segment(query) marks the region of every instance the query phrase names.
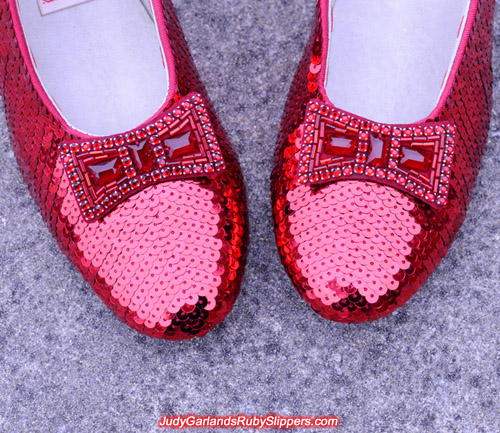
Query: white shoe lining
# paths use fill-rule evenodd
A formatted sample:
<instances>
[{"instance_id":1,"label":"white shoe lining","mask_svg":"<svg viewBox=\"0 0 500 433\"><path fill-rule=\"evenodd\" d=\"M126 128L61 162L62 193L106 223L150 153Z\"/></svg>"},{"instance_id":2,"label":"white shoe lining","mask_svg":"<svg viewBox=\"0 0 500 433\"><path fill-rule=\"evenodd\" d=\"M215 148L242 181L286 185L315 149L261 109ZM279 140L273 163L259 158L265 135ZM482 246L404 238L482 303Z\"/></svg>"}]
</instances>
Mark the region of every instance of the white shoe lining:
<instances>
[{"instance_id":1,"label":"white shoe lining","mask_svg":"<svg viewBox=\"0 0 500 433\"><path fill-rule=\"evenodd\" d=\"M375 121L394 124L417 122L427 117L436 106L447 81L464 30L471 0L330 0L330 37L325 85L327 96L337 107Z\"/></svg>"},{"instance_id":2,"label":"white shoe lining","mask_svg":"<svg viewBox=\"0 0 500 433\"><path fill-rule=\"evenodd\" d=\"M121 133L136 127L154 115L165 102L169 89L169 79L163 50L161 46L154 14L149 15L145 7L149 7L148 0L143 5L140 0L94 0L41 17L36 0L18 0L19 14L26 39L38 77L49 97L71 127L90 135L104 136Z\"/></svg>"}]
</instances>

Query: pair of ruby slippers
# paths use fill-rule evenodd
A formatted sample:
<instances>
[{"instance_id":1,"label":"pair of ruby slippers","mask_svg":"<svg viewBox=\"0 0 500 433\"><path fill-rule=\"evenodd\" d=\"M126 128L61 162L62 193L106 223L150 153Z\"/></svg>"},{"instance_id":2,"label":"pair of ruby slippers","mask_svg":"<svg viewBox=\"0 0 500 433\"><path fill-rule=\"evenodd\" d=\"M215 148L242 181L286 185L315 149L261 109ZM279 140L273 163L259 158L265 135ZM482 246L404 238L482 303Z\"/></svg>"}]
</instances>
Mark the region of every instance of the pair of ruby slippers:
<instances>
[{"instance_id":1,"label":"pair of ruby slippers","mask_svg":"<svg viewBox=\"0 0 500 433\"><path fill-rule=\"evenodd\" d=\"M42 16L34 0L7 0L0 4L0 61L5 109L12 142L24 179L61 248L101 298L129 326L146 335L172 340L203 336L228 314L239 292L245 261L248 237L244 184L238 161L200 80L170 0L151 0L149 13L138 0L93 0ZM276 238L282 261L299 293L323 318L349 323L380 319L405 303L423 284L445 254L464 219L488 134L492 81L491 65L493 0L337 0L320 0L309 44L296 74L285 110L272 175L272 196Z\"/></svg>"}]
</instances>

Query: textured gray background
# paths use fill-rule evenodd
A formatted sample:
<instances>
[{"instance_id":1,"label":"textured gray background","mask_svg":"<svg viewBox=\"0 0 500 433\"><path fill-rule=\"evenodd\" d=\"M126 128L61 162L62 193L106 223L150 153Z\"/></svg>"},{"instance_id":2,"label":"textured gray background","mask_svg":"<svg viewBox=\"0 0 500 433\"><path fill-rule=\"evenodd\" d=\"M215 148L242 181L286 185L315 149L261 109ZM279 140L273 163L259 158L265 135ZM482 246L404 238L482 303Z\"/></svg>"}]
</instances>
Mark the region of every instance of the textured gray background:
<instances>
[{"instance_id":1,"label":"textured gray background","mask_svg":"<svg viewBox=\"0 0 500 433\"><path fill-rule=\"evenodd\" d=\"M321 320L297 295L281 267L273 239L269 193L269 176L272 154L287 90L309 31L314 5L312 0L176 0L178 12L207 88L240 156L248 187L252 231L249 261L241 296L227 320L204 339L177 343L152 340L134 333L112 315L59 251L43 223L21 179L9 143L4 117L0 118L0 432L155 432L160 414L255 414L338 415L342 421L341 432L500 432L499 353L500 304L498 295L500 244L498 221L500 216L498 171L500 138L499 27L495 29L495 102L491 137L468 218L450 252L429 282L402 310L379 322L357 326L345 326Z\"/></svg>"}]
</instances>

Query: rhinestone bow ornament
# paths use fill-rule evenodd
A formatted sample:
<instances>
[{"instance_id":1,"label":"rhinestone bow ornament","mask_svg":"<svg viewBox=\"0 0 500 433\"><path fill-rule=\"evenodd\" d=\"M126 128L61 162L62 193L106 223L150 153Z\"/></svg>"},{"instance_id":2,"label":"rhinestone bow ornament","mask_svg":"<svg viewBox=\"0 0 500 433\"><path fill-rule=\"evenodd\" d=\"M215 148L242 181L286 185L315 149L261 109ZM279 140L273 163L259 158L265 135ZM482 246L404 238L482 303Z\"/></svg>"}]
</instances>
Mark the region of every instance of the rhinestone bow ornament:
<instances>
[{"instance_id":1,"label":"rhinestone bow ornament","mask_svg":"<svg viewBox=\"0 0 500 433\"><path fill-rule=\"evenodd\" d=\"M372 122L339 110L318 100L313 100L308 105L304 124L300 132L302 140L298 172L298 181L303 184L318 184L335 180L358 179L370 180L392 186L408 193L436 208L444 208L448 202L449 186L454 154L456 126L449 122L427 123L419 125L386 125Z\"/></svg>"},{"instance_id":2,"label":"rhinestone bow ornament","mask_svg":"<svg viewBox=\"0 0 500 433\"><path fill-rule=\"evenodd\" d=\"M156 121L143 128L120 135L101 138L92 141L86 140L63 142L60 147L62 161L83 216L89 222L103 216L130 196L151 185L165 181L207 176L223 170L225 165L214 131L201 95L193 93L178 102Z\"/></svg>"}]
</instances>

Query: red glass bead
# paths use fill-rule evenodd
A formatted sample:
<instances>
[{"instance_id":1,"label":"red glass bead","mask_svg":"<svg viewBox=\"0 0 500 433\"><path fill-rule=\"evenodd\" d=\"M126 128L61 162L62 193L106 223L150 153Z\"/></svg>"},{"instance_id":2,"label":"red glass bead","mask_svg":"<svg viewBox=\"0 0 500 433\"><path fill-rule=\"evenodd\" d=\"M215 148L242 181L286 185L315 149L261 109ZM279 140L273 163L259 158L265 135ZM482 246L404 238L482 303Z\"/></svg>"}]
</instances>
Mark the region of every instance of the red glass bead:
<instances>
[{"instance_id":1,"label":"red glass bead","mask_svg":"<svg viewBox=\"0 0 500 433\"><path fill-rule=\"evenodd\" d=\"M352 174L353 170L354 169L350 166L345 166L347 167L344 167L342 171L344 175L348 176Z\"/></svg>"},{"instance_id":2,"label":"red glass bead","mask_svg":"<svg viewBox=\"0 0 500 433\"><path fill-rule=\"evenodd\" d=\"M356 162L360 164L364 164L366 162L366 158L367 159L365 154L358 154L356 157Z\"/></svg>"},{"instance_id":3,"label":"red glass bead","mask_svg":"<svg viewBox=\"0 0 500 433\"><path fill-rule=\"evenodd\" d=\"M101 163L88 165L94 184L100 186L108 184L119 179L123 175L119 159L114 157L113 159Z\"/></svg>"},{"instance_id":4,"label":"red glass bead","mask_svg":"<svg viewBox=\"0 0 500 433\"><path fill-rule=\"evenodd\" d=\"M420 149L403 146L401 149L402 155L400 163L400 166L405 169L414 169L418 170L422 172L426 172L429 170L432 163L432 153Z\"/></svg>"},{"instance_id":5,"label":"red glass bead","mask_svg":"<svg viewBox=\"0 0 500 433\"><path fill-rule=\"evenodd\" d=\"M386 157L386 142L381 138L373 134L370 138L370 145L371 149L367 160L370 165L377 167L382 167L385 165Z\"/></svg>"},{"instance_id":6,"label":"red glass bead","mask_svg":"<svg viewBox=\"0 0 500 433\"><path fill-rule=\"evenodd\" d=\"M351 157L355 157L357 152L357 138L346 138L345 136L341 136L334 130L335 129L326 124L325 129L325 139L324 152L330 155L345 156Z\"/></svg>"},{"instance_id":7,"label":"red glass bead","mask_svg":"<svg viewBox=\"0 0 500 433\"><path fill-rule=\"evenodd\" d=\"M150 149L149 145L145 139L136 143L132 144L128 146L131 151L135 164L139 171L146 171L151 169L154 165L153 157Z\"/></svg>"}]
</instances>

